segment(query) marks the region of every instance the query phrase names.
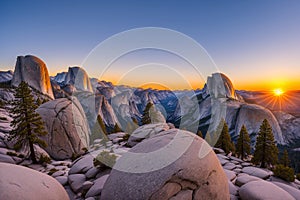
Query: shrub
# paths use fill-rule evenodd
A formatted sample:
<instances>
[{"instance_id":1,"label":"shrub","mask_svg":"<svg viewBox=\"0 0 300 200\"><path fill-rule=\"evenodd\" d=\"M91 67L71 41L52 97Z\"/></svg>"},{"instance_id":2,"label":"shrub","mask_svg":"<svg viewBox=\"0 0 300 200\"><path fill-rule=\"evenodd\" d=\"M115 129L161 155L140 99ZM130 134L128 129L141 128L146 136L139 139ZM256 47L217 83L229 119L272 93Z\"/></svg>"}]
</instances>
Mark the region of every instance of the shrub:
<instances>
[{"instance_id":1,"label":"shrub","mask_svg":"<svg viewBox=\"0 0 300 200\"><path fill-rule=\"evenodd\" d=\"M51 162L51 158L49 156L42 154L41 155L39 159L39 163L44 164L42 163L46 163L50 164Z\"/></svg>"},{"instance_id":2,"label":"shrub","mask_svg":"<svg viewBox=\"0 0 300 200\"><path fill-rule=\"evenodd\" d=\"M13 152L10 152L10 151L6 153L7 155L12 156L17 156L17 153Z\"/></svg>"},{"instance_id":3,"label":"shrub","mask_svg":"<svg viewBox=\"0 0 300 200\"><path fill-rule=\"evenodd\" d=\"M49 174L50 176L56 172L60 170L55 169L57 168L53 168L49 170L51 171L48 172L48 176Z\"/></svg>"},{"instance_id":4,"label":"shrub","mask_svg":"<svg viewBox=\"0 0 300 200\"><path fill-rule=\"evenodd\" d=\"M296 177L300 182L300 174L299 172L296 176Z\"/></svg>"},{"instance_id":5,"label":"shrub","mask_svg":"<svg viewBox=\"0 0 300 200\"><path fill-rule=\"evenodd\" d=\"M73 153L71 157L72 162L73 161L80 157L80 155L76 153Z\"/></svg>"},{"instance_id":6,"label":"shrub","mask_svg":"<svg viewBox=\"0 0 300 200\"><path fill-rule=\"evenodd\" d=\"M130 134L126 133L123 137L123 141L128 141L128 140L130 136Z\"/></svg>"},{"instance_id":7,"label":"shrub","mask_svg":"<svg viewBox=\"0 0 300 200\"><path fill-rule=\"evenodd\" d=\"M94 160L93 163L95 167L98 166L104 165L111 168L113 167L116 161L117 157L118 156L113 153L108 152L110 151L104 150L101 152L100 152Z\"/></svg>"},{"instance_id":8,"label":"shrub","mask_svg":"<svg viewBox=\"0 0 300 200\"><path fill-rule=\"evenodd\" d=\"M276 165L275 168L273 172L274 172L274 176L278 177L289 182L293 182L295 179L294 175L294 171L293 169L289 167L285 167L284 165L280 164L278 165Z\"/></svg>"}]
</instances>

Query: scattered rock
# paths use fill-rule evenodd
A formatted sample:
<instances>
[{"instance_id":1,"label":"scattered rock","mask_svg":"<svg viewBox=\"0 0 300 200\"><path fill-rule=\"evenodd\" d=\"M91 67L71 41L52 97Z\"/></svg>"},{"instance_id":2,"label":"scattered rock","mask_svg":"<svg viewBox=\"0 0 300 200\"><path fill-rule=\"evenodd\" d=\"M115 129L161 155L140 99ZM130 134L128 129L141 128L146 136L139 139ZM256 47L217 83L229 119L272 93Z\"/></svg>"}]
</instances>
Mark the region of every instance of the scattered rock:
<instances>
[{"instance_id":1,"label":"scattered rock","mask_svg":"<svg viewBox=\"0 0 300 200\"><path fill-rule=\"evenodd\" d=\"M276 182L272 182L272 183L281 188L287 192L297 200L300 200L300 190L288 185L284 184L285 183Z\"/></svg>"},{"instance_id":2,"label":"scattered rock","mask_svg":"<svg viewBox=\"0 0 300 200\"><path fill-rule=\"evenodd\" d=\"M105 175L95 180L93 185L88 191L86 194L85 198L96 196L100 194L101 194L103 188L105 183L107 180L109 176L110 175ZM115 187L117 187L116 185Z\"/></svg>"},{"instance_id":3,"label":"scattered rock","mask_svg":"<svg viewBox=\"0 0 300 200\"><path fill-rule=\"evenodd\" d=\"M60 184L64 186L65 185L67 184L68 180L69 179L65 176L58 176L54 178L60 183Z\"/></svg>"},{"instance_id":4,"label":"scattered rock","mask_svg":"<svg viewBox=\"0 0 300 200\"><path fill-rule=\"evenodd\" d=\"M4 154L0 154L0 162L8 163L13 164L15 164L16 163L12 157Z\"/></svg>"},{"instance_id":5,"label":"scattered rock","mask_svg":"<svg viewBox=\"0 0 300 200\"><path fill-rule=\"evenodd\" d=\"M70 169L69 174L85 173L86 172L93 167L93 161L94 157L90 154L88 154L84 156L79 158L78 160L74 162Z\"/></svg>"},{"instance_id":6,"label":"scattered rock","mask_svg":"<svg viewBox=\"0 0 300 200\"><path fill-rule=\"evenodd\" d=\"M134 146L143 140L147 138L149 138L161 132L169 129L169 128L168 124L164 123L160 123L156 124L149 124L141 126L134 131L133 132L130 136L128 140L128 145L132 147Z\"/></svg>"},{"instance_id":7,"label":"scattered rock","mask_svg":"<svg viewBox=\"0 0 300 200\"><path fill-rule=\"evenodd\" d=\"M257 181L261 180L260 178L253 176L249 176L251 175L240 173L242 174L239 174L235 182L236 185L240 187L245 184L252 181Z\"/></svg>"},{"instance_id":8,"label":"scattered rock","mask_svg":"<svg viewBox=\"0 0 300 200\"><path fill-rule=\"evenodd\" d=\"M83 184L86 180L86 178L84 174L72 174L68 176L68 181L73 191L76 193L80 192L83 186Z\"/></svg>"},{"instance_id":9,"label":"scattered rock","mask_svg":"<svg viewBox=\"0 0 300 200\"><path fill-rule=\"evenodd\" d=\"M227 177L230 181L234 180L236 178L236 174L232 171L225 169L224 170L224 171Z\"/></svg>"}]
</instances>

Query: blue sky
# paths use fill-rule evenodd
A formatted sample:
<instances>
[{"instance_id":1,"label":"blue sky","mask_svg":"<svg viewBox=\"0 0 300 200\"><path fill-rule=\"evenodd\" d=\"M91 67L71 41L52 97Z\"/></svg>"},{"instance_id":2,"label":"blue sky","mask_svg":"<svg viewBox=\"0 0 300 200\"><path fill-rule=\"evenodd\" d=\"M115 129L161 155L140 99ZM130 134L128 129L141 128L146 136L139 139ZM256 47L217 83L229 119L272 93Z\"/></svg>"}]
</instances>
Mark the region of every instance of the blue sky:
<instances>
[{"instance_id":1,"label":"blue sky","mask_svg":"<svg viewBox=\"0 0 300 200\"><path fill-rule=\"evenodd\" d=\"M270 89L274 87L281 87L285 89L299 89L300 63L300 2L295 0L279 1L275 0L269 1L237 1L230 0L222 1L96 1L30 1L1 0L0 5L0 69L10 69L14 67L17 55L33 54L39 57L47 63L50 75L60 71L66 71L68 66L80 65L84 59L95 46L112 35L129 29L141 27L162 27L172 29L183 33L193 38L205 48L217 65L220 71L224 72L231 78L238 89Z\"/></svg>"}]
</instances>

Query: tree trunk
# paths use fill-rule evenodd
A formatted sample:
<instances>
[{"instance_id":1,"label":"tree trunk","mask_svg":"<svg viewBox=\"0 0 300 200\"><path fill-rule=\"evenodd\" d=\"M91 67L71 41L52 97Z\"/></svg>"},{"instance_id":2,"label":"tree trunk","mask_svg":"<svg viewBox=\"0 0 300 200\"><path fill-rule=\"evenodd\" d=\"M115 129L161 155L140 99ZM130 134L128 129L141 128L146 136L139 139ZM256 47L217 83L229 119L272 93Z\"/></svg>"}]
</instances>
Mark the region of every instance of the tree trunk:
<instances>
[{"instance_id":1,"label":"tree trunk","mask_svg":"<svg viewBox=\"0 0 300 200\"><path fill-rule=\"evenodd\" d=\"M36 164L37 162L34 150L34 148L33 144L30 140L29 142L30 152L30 156L33 163Z\"/></svg>"}]
</instances>

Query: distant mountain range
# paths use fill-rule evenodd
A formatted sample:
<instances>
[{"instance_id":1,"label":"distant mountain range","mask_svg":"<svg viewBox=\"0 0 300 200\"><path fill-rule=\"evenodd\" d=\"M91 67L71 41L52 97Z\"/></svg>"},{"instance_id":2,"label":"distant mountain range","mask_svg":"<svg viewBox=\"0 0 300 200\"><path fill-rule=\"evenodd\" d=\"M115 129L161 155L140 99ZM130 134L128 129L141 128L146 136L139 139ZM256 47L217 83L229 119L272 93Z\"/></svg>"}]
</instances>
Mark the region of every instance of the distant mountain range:
<instances>
[{"instance_id":1,"label":"distant mountain range","mask_svg":"<svg viewBox=\"0 0 300 200\"><path fill-rule=\"evenodd\" d=\"M4 72L0 72L0 82L11 82L23 80L27 81L31 86L50 97L61 98L72 95L77 97L86 113L90 128L94 126L97 116L100 115L106 127L111 130L117 122L123 130L134 120L141 122L142 113L148 102L152 102L155 106L156 110L162 114L167 122L173 123L177 127L193 131L201 130L205 136L210 130L210 125L214 123L215 111L215 99L218 99L226 108L224 117L228 125L230 133L234 141L236 140L242 125L245 125L251 137L252 145L254 145L256 136L259 130L262 120L266 118L272 125L274 136L278 144L285 145L289 145L294 144L300 141L300 103L300 92L296 91L285 94L288 100L282 102L280 110L276 104L267 102L273 100L267 92L236 91L230 79L225 75L220 73L216 73L209 77L203 89L194 91L175 91L148 89L135 88L127 86L118 86L106 81L100 81L94 78L90 78L83 68L77 67L69 67L68 71L60 73L53 77L47 77L48 73L45 63L39 59L33 56L24 56L21 63L18 58L16 69L21 72L13 75L12 71ZM37 66L39 73L34 76L29 74L23 75L28 72L20 70L24 68L29 69ZM47 80L50 80L51 88L48 87Z\"/></svg>"}]
</instances>

